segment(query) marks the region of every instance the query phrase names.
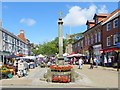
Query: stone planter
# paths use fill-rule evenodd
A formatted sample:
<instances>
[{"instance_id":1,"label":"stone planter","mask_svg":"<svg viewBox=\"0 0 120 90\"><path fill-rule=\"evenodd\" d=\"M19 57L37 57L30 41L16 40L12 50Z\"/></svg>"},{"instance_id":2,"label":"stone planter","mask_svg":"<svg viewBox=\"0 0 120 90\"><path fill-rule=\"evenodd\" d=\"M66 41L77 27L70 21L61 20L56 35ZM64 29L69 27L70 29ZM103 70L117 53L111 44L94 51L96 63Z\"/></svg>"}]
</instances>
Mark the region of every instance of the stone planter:
<instances>
[{"instance_id":1,"label":"stone planter","mask_svg":"<svg viewBox=\"0 0 120 90\"><path fill-rule=\"evenodd\" d=\"M61 65L57 66L53 65L55 66L50 66L50 67L47 72L47 81L50 82L63 83L65 83L74 82L75 78L74 76L74 72L72 71L74 71L72 67L73 66L65 66Z\"/></svg>"}]
</instances>

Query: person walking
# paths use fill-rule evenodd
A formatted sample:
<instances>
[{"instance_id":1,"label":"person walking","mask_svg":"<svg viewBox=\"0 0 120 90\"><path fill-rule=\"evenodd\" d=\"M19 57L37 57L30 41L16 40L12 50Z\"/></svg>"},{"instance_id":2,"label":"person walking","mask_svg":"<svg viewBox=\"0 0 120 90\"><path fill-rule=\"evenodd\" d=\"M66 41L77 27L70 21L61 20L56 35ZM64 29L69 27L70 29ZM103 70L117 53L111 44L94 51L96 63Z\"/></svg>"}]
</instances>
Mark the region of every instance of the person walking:
<instances>
[{"instance_id":1,"label":"person walking","mask_svg":"<svg viewBox=\"0 0 120 90\"><path fill-rule=\"evenodd\" d=\"M82 69L83 65L83 62L82 57L80 57L79 62L79 69Z\"/></svg>"},{"instance_id":2,"label":"person walking","mask_svg":"<svg viewBox=\"0 0 120 90\"><path fill-rule=\"evenodd\" d=\"M71 66L73 61L71 57L70 62L70 64Z\"/></svg>"},{"instance_id":3,"label":"person walking","mask_svg":"<svg viewBox=\"0 0 120 90\"><path fill-rule=\"evenodd\" d=\"M75 65L76 59L74 56L73 65Z\"/></svg>"},{"instance_id":4,"label":"person walking","mask_svg":"<svg viewBox=\"0 0 120 90\"><path fill-rule=\"evenodd\" d=\"M112 60L110 56L108 59L109 67L113 66L112 65Z\"/></svg>"},{"instance_id":5,"label":"person walking","mask_svg":"<svg viewBox=\"0 0 120 90\"><path fill-rule=\"evenodd\" d=\"M93 69L93 58L91 56L90 61L90 69Z\"/></svg>"},{"instance_id":6,"label":"person walking","mask_svg":"<svg viewBox=\"0 0 120 90\"><path fill-rule=\"evenodd\" d=\"M107 66L107 58L108 57L104 56L104 66Z\"/></svg>"},{"instance_id":7,"label":"person walking","mask_svg":"<svg viewBox=\"0 0 120 90\"><path fill-rule=\"evenodd\" d=\"M94 61L97 69L98 66L98 60L95 56L94 59Z\"/></svg>"}]
</instances>

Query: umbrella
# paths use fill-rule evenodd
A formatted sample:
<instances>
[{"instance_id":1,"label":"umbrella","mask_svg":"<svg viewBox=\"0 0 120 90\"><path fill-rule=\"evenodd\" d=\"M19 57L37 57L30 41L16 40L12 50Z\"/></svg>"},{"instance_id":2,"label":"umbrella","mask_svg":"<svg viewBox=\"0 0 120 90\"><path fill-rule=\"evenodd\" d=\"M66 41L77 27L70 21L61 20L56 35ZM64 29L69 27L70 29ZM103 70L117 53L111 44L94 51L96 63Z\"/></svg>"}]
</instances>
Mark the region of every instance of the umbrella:
<instances>
[{"instance_id":1,"label":"umbrella","mask_svg":"<svg viewBox=\"0 0 120 90\"><path fill-rule=\"evenodd\" d=\"M64 53L63 55L64 57L70 55L68 53Z\"/></svg>"},{"instance_id":2,"label":"umbrella","mask_svg":"<svg viewBox=\"0 0 120 90\"><path fill-rule=\"evenodd\" d=\"M44 57L41 53L40 55L36 56L39 57L43 58Z\"/></svg>"},{"instance_id":3,"label":"umbrella","mask_svg":"<svg viewBox=\"0 0 120 90\"><path fill-rule=\"evenodd\" d=\"M66 56L68 57L77 57L86 56L83 54L72 54L70 55Z\"/></svg>"},{"instance_id":4,"label":"umbrella","mask_svg":"<svg viewBox=\"0 0 120 90\"><path fill-rule=\"evenodd\" d=\"M22 59L31 59L35 60L37 58L34 56L26 56L24 57L19 57Z\"/></svg>"},{"instance_id":5,"label":"umbrella","mask_svg":"<svg viewBox=\"0 0 120 90\"><path fill-rule=\"evenodd\" d=\"M13 54L6 57L7 58L16 58L19 57Z\"/></svg>"}]
</instances>

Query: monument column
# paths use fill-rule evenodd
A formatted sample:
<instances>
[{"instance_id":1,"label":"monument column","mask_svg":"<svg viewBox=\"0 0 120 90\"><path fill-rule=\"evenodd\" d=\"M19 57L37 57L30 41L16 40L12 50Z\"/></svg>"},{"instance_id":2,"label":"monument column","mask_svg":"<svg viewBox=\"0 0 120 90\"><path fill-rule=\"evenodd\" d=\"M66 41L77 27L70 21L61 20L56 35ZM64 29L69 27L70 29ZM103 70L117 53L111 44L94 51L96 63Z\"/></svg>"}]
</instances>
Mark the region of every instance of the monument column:
<instances>
[{"instance_id":1,"label":"monument column","mask_svg":"<svg viewBox=\"0 0 120 90\"><path fill-rule=\"evenodd\" d=\"M58 31L59 45L59 50L58 63L56 64L60 65L64 65L63 51L63 42L62 29L63 22L62 19L62 12L60 12L60 15L58 23Z\"/></svg>"}]
</instances>

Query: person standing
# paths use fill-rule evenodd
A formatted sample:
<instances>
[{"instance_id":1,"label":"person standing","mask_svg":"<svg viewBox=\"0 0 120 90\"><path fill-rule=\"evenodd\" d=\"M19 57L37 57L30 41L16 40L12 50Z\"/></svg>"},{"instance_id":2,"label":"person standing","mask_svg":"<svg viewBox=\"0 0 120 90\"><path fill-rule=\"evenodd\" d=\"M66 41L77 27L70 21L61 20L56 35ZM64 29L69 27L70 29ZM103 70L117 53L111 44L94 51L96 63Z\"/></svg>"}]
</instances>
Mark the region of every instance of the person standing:
<instances>
[{"instance_id":1,"label":"person standing","mask_svg":"<svg viewBox=\"0 0 120 90\"><path fill-rule=\"evenodd\" d=\"M73 61L71 57L70 61L70 65L72 65L72 61Z\"/></svg>"},{"instance_id":2,"label":"person standing","mask_svg":"<svg viewBox=\"0 0 120 90\"><path fill-rule=\"evenodd\" d=\"M91 56L90 61L90 69L93 69L93 58Z\"/></svg>"},{"instance_id":3,"label":"person standing","mask_svg":"<svg viewBox=\"0 0 120 90\"><path fill-rule=\"evenodd\" d=\"M80 57L79 62L79 69L82 69L83 65L83 62L82 57Z\"/></svg>"},{"instance_id":4,"label":"person standing","mask_svg":"<svg viewBox=\"0 0 120 90\"><path fill-rule=\"evenodd\" d=\"M73 64L75 65L76 59L74 56Z\"/></svg>"},{"instance_id":5,"label":"person standing","mask_svg":"<svg viewBox=\"0 0 120 90\"><path fill-rule=\"evenodd\" d=\"M104 66L107 66L107 58L108 57L104 56Z\"/></svg>"},{"instance_id":6,"label":"person standing","mask_svg":"<svg viewBox=\"0 0 120 90\"><path fill-rule=\"evenodd\" d=\"M95 56L94 59L94 61L97 69L98 66L98 60Z\"/></svg>"},{"instance_id":7,"label":"person standing","mask_svg":"<svg viewBox=\"0 0 120 90\"><path fill-rule=\"evenodd\" d=\"M108 59L109 67L112 66L112 60L110 56Z\"/></svg>"}]
</instances>

